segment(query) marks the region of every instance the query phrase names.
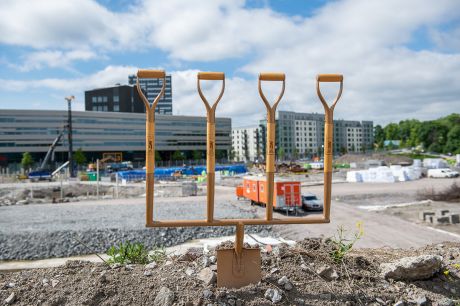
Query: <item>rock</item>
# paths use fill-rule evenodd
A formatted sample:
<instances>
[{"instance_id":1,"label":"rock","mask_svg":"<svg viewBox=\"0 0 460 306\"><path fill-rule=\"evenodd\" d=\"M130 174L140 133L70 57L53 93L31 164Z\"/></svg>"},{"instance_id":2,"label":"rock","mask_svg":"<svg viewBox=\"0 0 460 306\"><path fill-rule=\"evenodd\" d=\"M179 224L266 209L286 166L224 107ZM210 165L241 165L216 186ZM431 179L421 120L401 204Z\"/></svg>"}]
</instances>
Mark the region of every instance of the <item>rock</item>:
<instances>
[{"instance_id":1,"label":"rock","mask_svg":"<svg viewBox=\"0 0 460 306\"><path fill-rule=\"evenodd\" d=\"M229 299L228 298L227 303L231 306L235 306L236 304L236 303L235 299L231 299L233 298Z\"/></svg>"},{"instance_id":2,"label":"rock","mask_svg":"<svg viewBox=\"0 0 460 306\"><path fill-rule=\"evenodd\" d=\"M281 277L278 281L278 284L285 287L283 288L288 291L292 290L293 286L292 284L286 276Z\"/></svg>"},{"instance_id":3,"label":"rock","mask_svg":"<svg viewBox=\"0 0 460 306\"><path fill-rule=\"evenodd\" d=\"M213 292L211 290L207 289L205 291L204 289L202 296L204 297L202 298L208 299L212 298L213 294Z\"/></svg>"},{"instance_id":4,"label":"rock","mask_svg":"<svg viewBox=\"0 0 460 306\"><path fill-rule=\"evenodd\" d=\"M15 298L15 293L13 292L4 300L5 304L9 305L14 303L16 296Z\"/></svg>"},{"instance_id":5,"label":"rock","mask_svg":"<svg viewBox=\"0 0 460 306\"><path fill-rule=\"evenodd\" d=\"M376 298L377 303L379 303L381 305L386 305L386 302L380 298Z\"/></svg>"},{"instance_id":6,"label":"rock","mask_svg":"<svg viewBox=\"0 0 460 306\"><path fill-rule=\"evenodd\" d=\"M155 306L169 306L173 305L174 299L174 292L169 289L170 288L165 287L161 287L159 292L155 298L153 304Z\"/></svg>"},{"instance_id":7,"label":"rock","mask_svg":"<svg viewBox=\"0 0 460 306\"><path fill-rule=\"evenodd\" d=\"M418 297L415 300L416 304L419 306L423 306L428 305L428 298L427 300L426 296L423 295Z\"/></svg>"},{"instance_id":8,"label":"rock","mask_svg":"<svg viewBox=\"0 0 460 306\"><path fill-rule=\"evenodd\" d=\"M217 260L216 256L211 256L210 255L209 260L211 264L215 264L217 261Z\"/></svg>"},{"instance_id":9,"label":"rock","mask_svg":"<svg viewBox=\"0 0 460 306\"><path fill-rule=\"evenodd\" d=\"M42 279L42 283L44 286L48 286L49 284L49 280L46 278L44 278Z\"/></svg>"},{"instance_id":10,"label":"rock","mask_svg":"<svg viewBox=\"0 0 460 306\"><path fill-rule=\"evenodd\" d=\"M442 262L442 257L438 255L423 255L415 257L406 257L392 263L384 263L379 266L382 272L382 276L386 279L403 280L420 280L427 279L431 277L440 270Z\"/></svg>"},{"instance_id":11,"label":"rock","mask_svg":"<svg viewBox=\"0 0 460 306\"><path fill-rule=\"evenodd\" d=\"M125 264L125 269L130 271L134 270L134 268L135 266L131 264L127 264L126 266Z\"/></svg>"},{"instance_id":12,"label":"rock","mask_svg":"<svg viewBox=\"0 0 460 306\"><path fill-rule=\"evenodd\" d=\"M282 297L282 296L278 290L270 288L271 289L267 289L264 295L265 298L273 302L273 303L277 303L277 302L281 301Z\"/></svg>"},{"instance_id":13,"label":"rock","mask_svg":"<svg viewBox=\"0 0 460 306\"><path fill-rule=\"evenodd\" d=\"M53 288L57 286L59 284L59 280L51 279L51 285Z\"/></svg>"},{"instance_id":14,"label":"rock","mask_svg":"<svg viewBox=\"0 0 460 306\"><path fill-rule=\"evenodd\" d=\"M189 267L185 270L185 274L189 275L187 276L192 276L195 272L195 270Z\"/></svg>"},{"instance_id":15,"label":"rock","mask_svg":"<svg viewBox=\"0 0 460 306\"><path fill-rule=\"evenodd\" d=\"M273 274L279 272L279 269L277 268L273 268L272 270L271 268L270 274Z\"/></svg>"},{"instance_id":16,"label":"rock","mask_svg":"<svg viewBox=\"0 0 460 306\"><path fill-rule=\"evenodd\" d=\"M295 305L305 305L305 300L304 300L300 298L296 298L294 299Z\"/></svg>"},{"instance_id":17,"label":"rock","mask_svg":"<svg viewBox=\"0 0 460 306\"><path fill-rule=\"evenodd\" d=\"M209 268L213 271L217 271L217 265L211 265Z\"/></svg>"},{"instance_id":18,"label":"rock","mask_svg":"<svg viewBox=\"0 0 460 306\"><path fill-rule=\"evenodd\" d=\"M403 301L398 301L392 306L405 306L405 302Z\"/></svg>"},{"instance_id":19,"label":"rock","mask_svg":"<svg viewBox=\"0 0 460 306\"><path fill-rule=\"evenodd\" d=\"M6 286L8 288L14 288L16 285L16 283L15 283L9 282L11 283L7 283Z\"/></svg>"},{"instance_id":20,"label":"rock","mask_svg":"<svg viewBox=\"0 0 460 306\"><path fill-rule=\"evenodd\" d=\"M204 267L208 267L210 264L209 258L207 256L203 256L203 265Z\"/></svg>"},{"instance_id":21,"label":"rock","mask_svg":"<svg viewBox=\"0 0 460 306\"><path fill-rule=\"evenodd\" d=\"M115 263L111 265L110 264L111 269L117 269L122 267L123 266L119 263Z\"/></svg>"},{"instance_id":22,"label":"rock","mask_svg":"<svg viewBox=\"0 0 460 306\"><path fill-rule=\"evenodd\" d=\"M149 270L145 270L143 274L143 275L148 277L153 275L153 273Z\"/></svg>"},{"instance_id":23,"label":"rock","mask_svg":"<svg viewBox=\"0 0 460 306\"><path fill-rule=\"evenodd\" d=\"M438 306L453 306L455 305L454 301L448 298L446 298L442 299L442 300L438 302Z\"/></svg>"},{"instance_id":24,"label":"rock","mask_svg":"<svg viewBox=\"0 0 460 306\"><path fill-rule=\"evenodd\" d=\"M331 267L329 266L322 266L316 271L318 275L319 275L324 279L328 281L337 280L339 277L338 273Z\"/></svg>"},{"instance_id":25,"label":"rock","mask_svg":"<svg viewBox=\"0 0 460 306\"><path fill-rule=\"evenodd\" d=\"M197 278L205 283L205 285L210 285L216 282L217 277L215 272L209 268L204 268L197 274Z\"/></svg>"},{"instance_id":26,"label":"rock","mask_svg":"<svg viewBox=\"0 0 460 306\"><path fill-rule=\"evenodd\" d=\"M145 266L145 269L153 269L157 267L157 263L156 262L152 262L148 264Z\"/></svg>"},{"instance_id":27,"label":"rock","mask_svg":"<svg viewBox=\"0 0 460 306\"><path fill-rule=\"evenodd\" d=\"M198 258L203 255L203 248L197 248L193 247L188 249L187 249L185 253L179 257L179 260L182 261L194 261Z\"/></svg>"},{"instance_id":28,"label":"rock","mask_svg":"<svg viewBox=\"0 0 460 306\"><path fill-rule=\"evenodd\" d=\"M99 276L98 281L101 283L105 283L107 282L107 278L106 276L107 270L106 272L105 270L101 272Z\"/></svg>"}]
</instances>

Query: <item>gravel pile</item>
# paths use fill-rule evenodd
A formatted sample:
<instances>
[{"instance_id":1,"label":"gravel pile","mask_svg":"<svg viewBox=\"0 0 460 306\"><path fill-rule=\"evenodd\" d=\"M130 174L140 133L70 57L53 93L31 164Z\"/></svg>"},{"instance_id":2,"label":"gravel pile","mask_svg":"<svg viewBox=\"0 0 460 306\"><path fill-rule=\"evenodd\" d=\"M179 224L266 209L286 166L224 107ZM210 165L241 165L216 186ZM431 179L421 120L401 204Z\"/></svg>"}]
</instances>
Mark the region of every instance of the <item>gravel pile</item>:
<instances>
[{"instance_id":1,"label":"gravel pile","mask_svg":"<svg viewBox=\"0 0 460 306\"><path fill-rule=\"evenodd\" d=\"M55 257L64 257L96 253L104 253L112 246L126 241L135 242L141 242L149 248L161 246L170 247L194 239L234 235L235 227L188 227L186 228L158 228L135 230L107 229L100 229L81 231L64 231L20 233L13 235L6 235L0 234L0 260L16 260L21 259L25 260L40 259ZM271 231L271 227L255 226L246 226L246 233L258 233L266 237Z\"/></svg>"}]
</instances>

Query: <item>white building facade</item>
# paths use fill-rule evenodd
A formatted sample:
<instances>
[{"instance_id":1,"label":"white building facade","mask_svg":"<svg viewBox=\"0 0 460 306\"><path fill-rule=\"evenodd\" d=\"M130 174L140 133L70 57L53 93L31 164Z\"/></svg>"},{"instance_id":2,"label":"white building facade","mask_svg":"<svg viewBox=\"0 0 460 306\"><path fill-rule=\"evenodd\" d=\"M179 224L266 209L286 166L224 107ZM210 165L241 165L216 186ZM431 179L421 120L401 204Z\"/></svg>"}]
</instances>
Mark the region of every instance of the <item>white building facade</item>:
<instances>
[{"instance_id":1,"label":"white building facade","mask_svg":"<svg viewBox=\"0 0 460 306\"><path fill-rule=\"evenodd\" d=\"M232 128L232 143L233 161L243 161L245 162L258 160L262 154L262 149L260 145L260 128L257 126L253 126L247 127Z\"/></svg>"}]
</instances>

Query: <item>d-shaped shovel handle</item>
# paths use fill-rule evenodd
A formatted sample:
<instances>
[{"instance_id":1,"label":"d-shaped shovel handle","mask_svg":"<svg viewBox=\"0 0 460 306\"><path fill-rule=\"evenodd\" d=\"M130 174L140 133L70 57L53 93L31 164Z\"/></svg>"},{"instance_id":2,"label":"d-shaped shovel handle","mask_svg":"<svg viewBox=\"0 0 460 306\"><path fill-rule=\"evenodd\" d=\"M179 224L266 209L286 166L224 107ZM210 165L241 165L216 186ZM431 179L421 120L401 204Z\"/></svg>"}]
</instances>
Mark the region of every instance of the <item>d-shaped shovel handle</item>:
<instances>
[{"instance_id":1,"label":"d-shaped shovel handle","mask_svg":"<svg viewBox=\"0 0 460 306\"><path fill-rule=\"evenodd\" d=\"M318 74L317 77L316 87L318 96L325 109L326 118L325 118L327 123L332 123L332 113L334 108L341 96L343 88L343 75L339 74ZM321 82L339 82L340 86L339 91L334 101L331 105L330 108L325 100L321 92L320 85Z\"/></svg>"},{"instance_id":2,"label":"d-shaped shovel handle","mask_svg":"<svg viewBox=\"0 0 460 306\"><path fill-rule=\"evenodd\" d=\"M165 89L166 85L166 74L164 70L156 70L144 69L140 69L137 73L136 87L139 95L145 106L147 114L153 113L159 100L164 94ZM139 79L163 79L162 87L159 93L150 106L150 104L147 98L141 89ZM150 120L154 120L152 115L152 119Z\"/></svg>"},{"instance_id":3,"label":"d-shaped shovel handle","mask_svg":"<svg viewBox=\"0 0 460 306\"><path fill-rule=\"evenodd\" d=\"M207 165L206 169L207 175L207 217L206 221L209 223L213 222L214 214L214 205L215 183L215 154L216 150L215 131L215 111L217 106L223 95L225 88L225 74L222 72L199 72L197 76L197 86L199 94L207 110L207 155L206 153ZM212 106L208 102L201 89L201 80L222 81L222 86L220 94Z\"/></svg>"}]
</instances>

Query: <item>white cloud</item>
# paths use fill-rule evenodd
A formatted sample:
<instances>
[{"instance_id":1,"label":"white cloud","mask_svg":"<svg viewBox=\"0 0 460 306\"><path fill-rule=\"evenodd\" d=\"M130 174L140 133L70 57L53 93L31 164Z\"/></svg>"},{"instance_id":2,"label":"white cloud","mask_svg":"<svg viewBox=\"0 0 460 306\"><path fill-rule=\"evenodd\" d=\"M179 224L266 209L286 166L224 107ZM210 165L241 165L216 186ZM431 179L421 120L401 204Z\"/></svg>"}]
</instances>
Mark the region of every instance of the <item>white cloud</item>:
<instances>
[{"instance_id":1,"label":"white cloud","mask_svg":"<svg viewBox=\"0 0 460 306\"><path fill-rule=\"evenodd\" d=\"M121 13L112 12L92 0L72 1L49 0L37 2L19 0L0 2L0 43L43 48L26 58L23 69L35 69L45 66L69 66L75 60L94 59L100 52L160 48L180 67L181 61L214 61L235 58L248 58L244 67L234 67L237 76L228 79L226 92L218 108L218 115L234 117L236 125L255 122L264 115L265 111L258 95L256 77L259 71L284 71L287 75L286 94L278 108L286 110L323 112L322 108L316 96L314 80L317 73L338 72L345 74L345 86L343 99L336 108L336 117L351 119L373 119L381 123L411 117L426 119L444 115L458 108L457 98L460 94L460 81L454 77L460 69L460 53L445 54L438 51L413 51L404 46L412 42L414 31L427 28L437 48L458 50L457 29L446 34L438 26L459 18L460 2L455 0L421 1L414 0L400 1L347 0L330 2L307 18L281 15L268 8L258 9L247 8L244 1L221 0L215 1L145 0ZM85 77L65 80L47 79L31 81L27 84L62 90L80 90L100 86L112 85L118 81L126 82L127 71L134 72L136 68L128 66L109 66L104 70ZM173 88L174 110L184 114L204 115L204 108L196 92L196 70L173 71ZM2 80L4 91L6 84L14 89L26 88L25 82ZM88 53L72 54L76 50L92 50ZM249 79L238 77L240 73L249 74ZM331 88L328 95L335 95ZM108 82L99 82L106 77Z\"/></svg>"},{"instance_id":2,"label":"white cloud","mask_svg":"<svg viewBox=\"0 0 460 306\"><path fill-rule=\"evenodd\" d=\"M54 50L47 51L39 51L30 53L25 56L24 62L20 65L15 66L20 70L24 72L41 69L44 67L71 69L72 63L75 61L85 61L92 60L98 58L97 54L92 51L86 50L75 50L64 52L66 51Z\"/></svg>"}]
</instances>

